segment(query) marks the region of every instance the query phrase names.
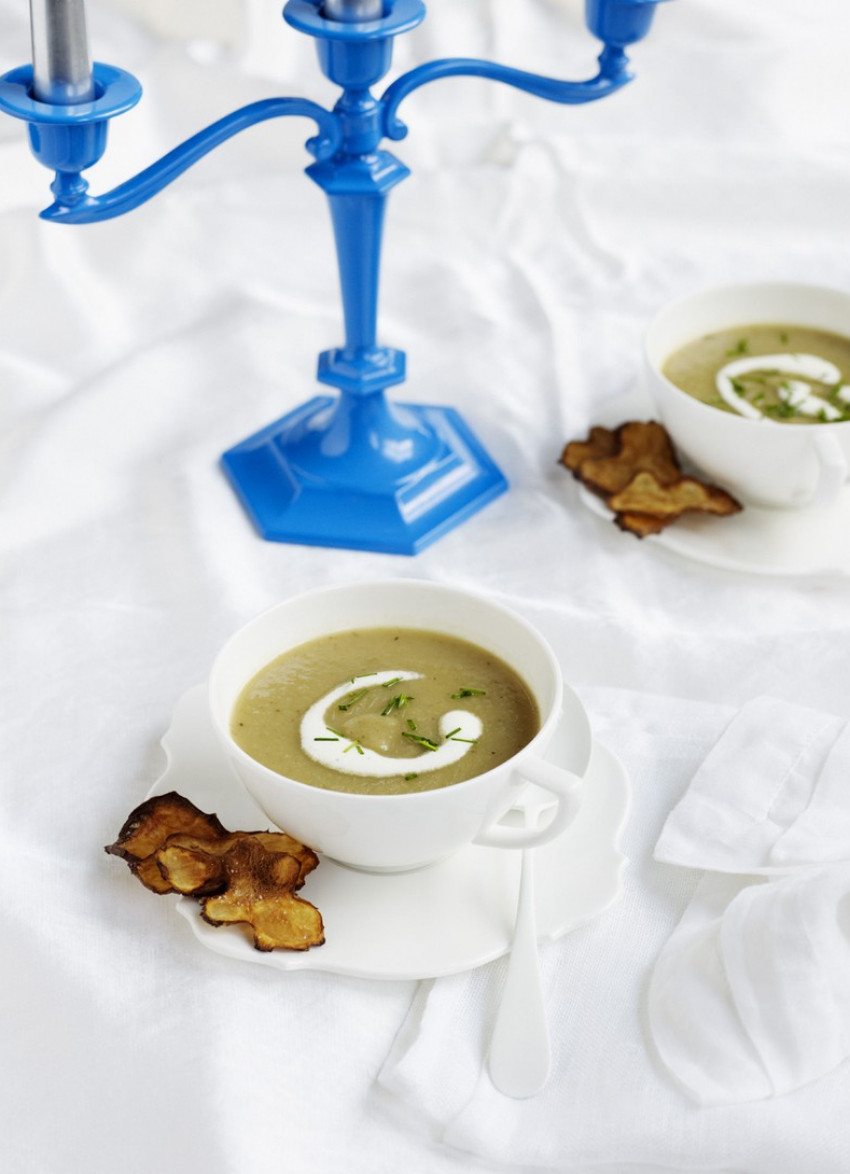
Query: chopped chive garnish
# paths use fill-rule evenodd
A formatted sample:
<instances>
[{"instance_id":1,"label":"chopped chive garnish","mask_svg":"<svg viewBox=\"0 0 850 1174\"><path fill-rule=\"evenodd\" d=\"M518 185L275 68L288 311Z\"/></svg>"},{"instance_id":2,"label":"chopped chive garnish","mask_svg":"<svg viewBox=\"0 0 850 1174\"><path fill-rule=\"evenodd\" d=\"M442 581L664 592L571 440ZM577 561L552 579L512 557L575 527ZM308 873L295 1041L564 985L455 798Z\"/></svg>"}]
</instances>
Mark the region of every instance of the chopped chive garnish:
<instances>
[{"instance_id":1,"label":"chopped chive garnish","mask_svg":"<svg viewBox=\"0 0 850 1174\"><path fill-rule=\"evenodd\" d=\"M407 738L413 742L426 748L431 751L436 751L438 748L437 744L432 740L422 735L407 732L403 732L402 736Z\"/></svg>"},{"instance_id":2,"label":"chopped chive garnish","mask_svg":"<svg viewBox=\"0 0 850 1174\"><path fill-rule=\"evenodd\" d=\"M414 772L403 775L404 781L409 781L418 778L418 773Z\"/></svg>"},{"instance_id":3,"label":"chopped chive garnish","mask_svg":"<svg viewBox=\"0 0 850 1174\"><path fill-rule=\"evenodd\" d=\"M406 723L408 727L411 731L415 731L417 729L417 725L413 719L408 718Z\"/></svg>"},{"instance_id":4,"label":"chopped chive garnish","mask_svg":"<svg viewBox=\"0 0 850 1174\"><path fill-rule=\"evenodd\" d=\"M352 749L356 749L359 754L365 754L363 749L358 742L352 740L342 753L346 753Z\"/></svg>"},{"instance_id":5,"label":"chopped chive garnish","mask_svg":"<svg viewBox=\"0 0 850 1174\"><path fill-rule=\"evenodd\" d=\"M461 727L457 727L447 734L445 735L446 739L452 738L461 731Z\"/></svg>"},{"instance_id":6,"label":"chopped chive garnish","mask_svg":"<svg viewBox=\"0 0 850 1174\"><path fill-rule=\"evenodd\" d=\"M344 737L341 731L337 730L336 728L332 727L326 725L326 729L331 733L339 737Z\"/></svg>"},{"instance_id":7,"label":"chopped chive garnish","mask_svg":"<svg viewBox=\"0 0 850 1174\"><path fill-rule=\"evenodd\" d=\"M338 705L338 709L341 711L346 711L352 707L366 695L368 689L364 688L363 689L355 691L346 696L345 702Z\"/></svg>"},{"instance_id":8,"label":"chopped chive garnish","mask_svg":"<svg viewBox=\"0 0 850 1174\"><path fill-rule=\"evenodd\" d=\"M387 716L395 709L400 709L405 707L408 703L415 699L403 693L394 696L381 712L381 716Z\"/></svg>"},{"instance_id":9,"label":"chopped chive garnish","mask_svg":"<svg viewBox=\"0 0 850 1174\"><path fill-rule=\"evenodd\" d=\"M389 688L401 681L403 679L400 677L396 677L382 683L382 687Z\"/></svg>"},{"instance_id":10,"label":"chopped chive garnish","mask_svg":"<svg viewBox=\"0 0 850 1174\"><path fill-rule=\"evenodd\" d=\"M471 744L477 744L478 739L461 738L457 737L451 737L450 741L451 740L458 742L463 742Z\"/></svg>"},{"instance_id":11,"label":"chopped chive garnish","mask_svg":"<svg viewBox=\"0 0 850 1174\"><path fill-rule=\"evenodd\" d=\"M462 687L456 692L450 695L452 699L460 699L475 696L482 696L486 695L486 691L479 689L470 688L466 687Z\"/></svg>"},{"instance_id":12,"label":"chopped chive garnish","mask_svg":"<svg viewBox=\"0 0 850 1174\"><path fill-rule=\"evenodd\" d=\"M338 737L328 737L320 736L313 739L314 741L323 742L336 742L340 740Z\"/></svg>"}]
</instances>

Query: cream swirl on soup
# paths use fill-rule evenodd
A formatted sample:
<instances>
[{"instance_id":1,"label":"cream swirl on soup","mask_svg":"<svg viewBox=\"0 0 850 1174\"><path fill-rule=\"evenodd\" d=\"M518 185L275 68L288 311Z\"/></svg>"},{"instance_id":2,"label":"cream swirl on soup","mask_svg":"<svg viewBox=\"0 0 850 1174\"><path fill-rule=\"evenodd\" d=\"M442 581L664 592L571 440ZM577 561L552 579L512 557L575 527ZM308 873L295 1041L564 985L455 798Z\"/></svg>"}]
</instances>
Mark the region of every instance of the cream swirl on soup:
<instances>
[{"instance_id":1,"label":"cream swirl on soup","mask_svg":"<svg viewBox=\"0 0 850 1174\"><path fill-rule=\"evenodd\" d=\"M484 725L476 714L460 709L449 710L438 718L438 728L442 741L438 743L428 739L420 739L424 752L416 758L393 756L370 748L338 731L337 725L328 725L327 713L334 704L356 694L357 679L346 681L329 692L311 706L302 719L300 729L302 751L315 761L331 769L348 774L373 778L388 778L409 772L414 762L418 774L440 769L458 762L482 735ZM368 681L368 686L381 686L420 679L423 674L401 670L385 670L360 679Z\"/></svg>"},{"instance_id":2,"label":"cream swirl on soup","mask_svg":"<svg viewBox=\"0 0 850 1174\"><path fill-rule=\"evenodd\" d=\"M715 383L720 396L729 407L748 418L762 419L766 413L746 397L741 388L741 377L761 374L799 376L804 378L779 380L776 390L778 398L802 415L833 421L843 419L844 413L830 401L830 395L845 403L850 403L850 386L843 384L841 372L835 364L815 355L778 353L737 359L726 364L716 374Z\"/></svg>"},{"instance_id":3,"label":"cream swirl on soup","mask_svg":"<svg viewBox=\"0 0 850 1174\"><path fill-rule=\"evenodd\" d=\"M663 374L681 390L707 404L748 419L807 424L834 423L850 420L850 338L833 332L794 325L757 324L718 331L687 343L665 359Z\"/></svg>"}]
</instances>

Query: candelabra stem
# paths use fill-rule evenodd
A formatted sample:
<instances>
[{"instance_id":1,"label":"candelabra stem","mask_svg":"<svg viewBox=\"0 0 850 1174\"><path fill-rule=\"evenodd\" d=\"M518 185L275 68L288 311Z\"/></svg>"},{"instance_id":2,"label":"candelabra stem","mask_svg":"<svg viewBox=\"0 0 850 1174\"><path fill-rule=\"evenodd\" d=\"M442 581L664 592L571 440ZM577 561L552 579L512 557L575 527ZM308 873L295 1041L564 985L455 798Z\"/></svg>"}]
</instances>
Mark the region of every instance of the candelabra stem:
<instances>
[{"instance_id":1,"label":"candelabra stem","mask_svg":"<svg viewBox=\"0 0 850 1174\"><path fill-rule=\"evenodd\" d=\"M328 200L335 237L345 329L345 346L320 356L320 380L344 390L355 392L390 386L404 379L403 362L399 366L398 353L377 345L377 316L382 237L386 203L389 191L409 174L409 170L388 152L374 151L368 153L314 163L306 172L324 191Z\"/></svg>"},{"instance_id":2,"label":"candelabra stem","mask_svg":"<svg viewBox=\"0 0 850 1174\"><path fill-rule=\"evenodd\" d=\"M345 330L345 351L350 354L362 353L375 347L377 330L378 286L381 243L385 210L385 198L382 194L371 199L354 196L332 196L328 197L333 225L339 271Z\"/></svg>"},{"instance_id":3,"label":"candelabra stem","mask_svg":"<svg viewBox=\"0 0 850 1174\"><path fill-rule=\"evenodd\" d=\"M410 172L387 151L366 150L310 165L307 173L324 191L329 203L337 252L345 331L345 344L319 355L318 380L337 389L338 396L318 396L224 454L223 467L263 536L279 540L414 554L505 490L507 482L456 411L449 407L390 402L385 391L405 379L405 353L377 343L378 286L384 216L388 192ZM350 147L364 132L362 118L343 120L343 141Z\"/></svg>"},{"instance_id":4,"label":"candelabra stem","mask_svg":"<svg viewBox=\"0 0 850 1174\"><path fill-rule=\"evenodd\" d=\"M345 350L349 353L364 352L376 346L379 277L383 229L386 206L386 192L377 188L373 194L366 192L337 193L326 191L333 225L339 272L345 331ZM400 164L392 179L396 182L408 173ZM309 170L321 184L316 167Z\"/></svg>"}]
</instances>

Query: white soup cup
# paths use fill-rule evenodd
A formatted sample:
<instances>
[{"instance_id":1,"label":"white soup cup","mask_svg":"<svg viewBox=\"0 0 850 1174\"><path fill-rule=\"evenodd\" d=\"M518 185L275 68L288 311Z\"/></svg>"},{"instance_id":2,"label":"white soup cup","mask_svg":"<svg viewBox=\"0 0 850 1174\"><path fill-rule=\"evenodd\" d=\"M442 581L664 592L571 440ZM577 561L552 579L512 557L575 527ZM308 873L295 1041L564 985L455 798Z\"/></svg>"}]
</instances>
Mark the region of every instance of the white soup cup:
<instances>
[{"instance_id":1,"label":"white soup cup","mask_svg":"<svg viewBox=\"0 0 850 1174\"><path fill-rule=\"evenodd\" d=\"M793 283L766 282L716 287L692 294L667 305L652 319L645 337L645 386L675 446L711 478L746 504L775 509L815 508L832 504L850 478L850 421L812 424L749 418L705 404L678 388L662 373L665 362L677 349L707 334L726 329L772 323L821 329L850 337L850 294L824 287Z\"/></svg>"},{"instance_id":2,"label":"white soup cup","mask_svg":"<svg viewBox=\"0 0 850 1174\"><path fill-rule=\"evenodd\" d=\"M434 863L470 843L518 848L541 844L560 834L572 820L580 803L581 784L591 753L591 732L586 712L574 692L565 685L554 653L535 628L516 613L478 594L449 586L414 580L395 580L318 589L276 605L235 632L216 657L210 674L208 697L214 729L227 758L241 782L272 822L319 852L343 864L372 871L403 871ZM340 631L393 627L432 630L482 646L510 665L526 682L539 708L540 728L535 737L509 760L479 775L447 787L407 794L369 795L321 789L289 778L262 765L238 746L231 735L231 715L242 688L268 662L303 643ZM526 829L498 822L516 804L529 781L551 792L554 815L543 827ZM544 758L547 744L559 726L565 747L557 766Z\"/></svg>"}]
</instances>

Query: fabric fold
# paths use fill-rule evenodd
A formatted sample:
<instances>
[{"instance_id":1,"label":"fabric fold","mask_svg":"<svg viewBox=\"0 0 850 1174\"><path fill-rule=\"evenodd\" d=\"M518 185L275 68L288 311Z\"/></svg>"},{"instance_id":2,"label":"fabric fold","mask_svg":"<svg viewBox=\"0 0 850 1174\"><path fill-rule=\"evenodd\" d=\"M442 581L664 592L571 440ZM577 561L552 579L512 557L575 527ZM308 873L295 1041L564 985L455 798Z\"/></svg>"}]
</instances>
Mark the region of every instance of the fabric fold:
<instances>
[{"instance_id":1,"label":"fabric fold","mask_svg":"<svg viewBox=\"0 0 850 1174\"><path fill-rule=\"evenodd\" d=\"M761 697L745 705L733 719L694 776L685 795L669 815L655 848L655 859L688 867L737 874L775 874L800 865L815 865L833 860L850 860L850 802L841 798L839 778L850 770L850 738L842 718L773 698Z\"/></svg>"},{"instance_id":2,"label":"fabric fold","mask_svg":"<svg viewBox=\"0 0 850 1174\"><path fill-rule=\"evenodd\" d=\"M850 965L850 940L847 933L847 911L850 906L850 865L803 872L779 879L751 881L707 873L682 920L659 955L650 984L648 1004L653 1039L663 1062L694 1100L707 1106L759 1100L796 1090L833 1070L850 1055L850 996L845 991Z\"/></svg>"},{"instance_id":3,"label":"fabric fold","mask_svg":"<svg viewBox=\"0 0 850 1174\"><path fill-rule=\"evenodd\" d=\"M817 1080L850 1058L850 818L850 725L839 717L769 697L760 697L744 706L727 727L692 778L689 789L669 815L655 848L656 860L706 871L689 906L660 953L650 981L648 1004L652 1036L663 1062L692 1098L702 1105L730 1104L783 1095Z\"/></svg>"}]
</instances>

